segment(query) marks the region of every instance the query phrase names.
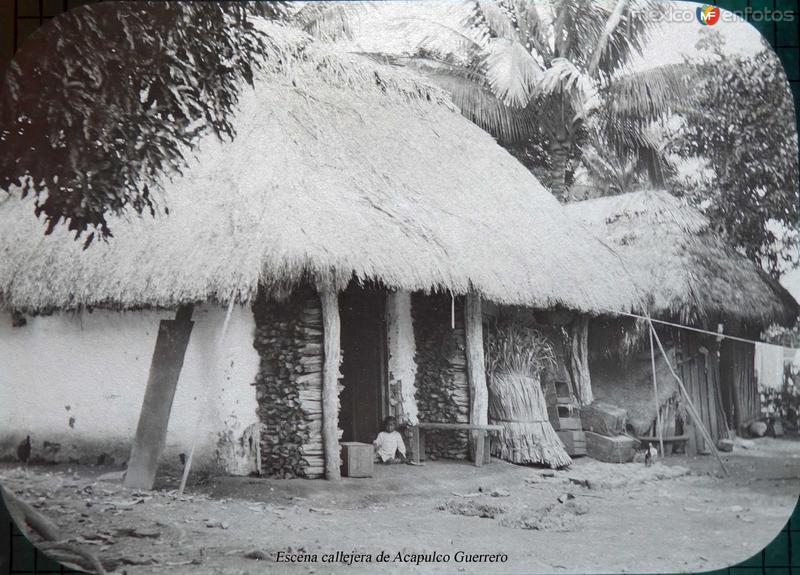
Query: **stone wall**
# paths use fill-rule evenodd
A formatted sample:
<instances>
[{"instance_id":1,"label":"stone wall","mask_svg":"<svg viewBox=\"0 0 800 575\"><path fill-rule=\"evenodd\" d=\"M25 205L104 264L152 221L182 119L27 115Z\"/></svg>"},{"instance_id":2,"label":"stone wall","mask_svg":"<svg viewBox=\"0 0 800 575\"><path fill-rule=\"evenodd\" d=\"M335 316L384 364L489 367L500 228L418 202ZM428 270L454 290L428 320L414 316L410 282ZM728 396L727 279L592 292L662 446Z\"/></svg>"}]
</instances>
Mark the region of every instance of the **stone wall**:
<instances>
[{"instance_id":1,"label":"stone wall","mask_svg":"<svg viewBox=\"0 0 800 575\"><path fill-rule=\"evenodd\" d=\"M262 425L261 436L261 471L266 475L288 478L297 477L317 478L324 475L324 463L321 430L322 422L321 396L323 356L322 341L323 336L320 300L311 288L298 288L284 301L267 300L263 294L259 295L253 309L256 325L254 345L260 356L260 369L255 381L258 410Z\"/></svg>"},{"instance_id":2,"label":"stone wall","mask_svg":"<svg viewBox=\"0 0 800 575\"><path fill-rule=\"evenodd\" d=\"M455 301L455 328L452 324L453 317L451 297L446 294L429 295L416 293L412 297L412 313L416 346L416 394L419 422L469 423L469 390L466 368L463 298L457 297ZM430 432L426 432L426 453L430 456L465 460L468 456L468 434L464 432Z\"/></svg>"}]
</instances>

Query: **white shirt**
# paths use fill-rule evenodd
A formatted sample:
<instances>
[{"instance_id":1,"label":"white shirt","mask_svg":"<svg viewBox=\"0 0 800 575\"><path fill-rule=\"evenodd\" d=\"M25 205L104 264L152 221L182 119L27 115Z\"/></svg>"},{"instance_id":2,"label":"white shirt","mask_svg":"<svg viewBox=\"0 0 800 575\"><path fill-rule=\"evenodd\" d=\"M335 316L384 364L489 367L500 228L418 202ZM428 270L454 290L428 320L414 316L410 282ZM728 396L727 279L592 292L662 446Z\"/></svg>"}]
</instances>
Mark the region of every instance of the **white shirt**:
<instances>
[{"instance_id":1,"label":"white shirt","mask_svg":"<svg viewBox=\"0 0 800 575\"><path fill-rule=\"evenodd\" d=\"M404 457L406 453L404 442L400 433L396 430L390 433L381 431L373 443L376 449L378 455L383 462L387 461L395 457L396 452L399 451Z\"/></svg>"}]
</instances>

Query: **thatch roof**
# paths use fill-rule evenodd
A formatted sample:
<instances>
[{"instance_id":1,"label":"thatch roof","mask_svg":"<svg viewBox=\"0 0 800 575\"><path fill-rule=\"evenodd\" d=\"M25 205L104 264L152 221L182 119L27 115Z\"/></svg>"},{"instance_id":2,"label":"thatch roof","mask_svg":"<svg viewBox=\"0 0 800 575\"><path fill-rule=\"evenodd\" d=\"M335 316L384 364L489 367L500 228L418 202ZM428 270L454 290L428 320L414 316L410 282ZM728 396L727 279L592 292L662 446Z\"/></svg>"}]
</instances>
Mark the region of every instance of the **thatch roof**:
<instances>
[{"instance_id":1,"label":"thatch roof","mask_svg":"<svg viewBox=\"0 0 800 575\"><path fill-rule=\"evenodd\" d=\"M0 294L6 306L24 310L48 308L171 306L193 301L251 301L259 285L286 285L304 278L334 278L340 284L353 277L376 279L393 288L467 292L472 286L488 298L503 303L530 304L545 308L560 305L584 311L630 308L636 291L615 254L572 219L534 177L487 134L462 117L443 92L406 71L380 65L362 56L336 52L312 42L307 36L275 24L263 24L273 47L253 89L245 87L235 124L239 133L231 143L205 138L186 174L166 183L161 203L169 208L168 214L111 219L113 238L84 249L61 227L45 238L43 224L34 217L32 203L13 198L0 203Z\"/></svg>"},{"instance_id":2,"label":"thatch roof","mask_svg":"<svg viewBox=\"0 0 800 575\"><path fill-rule=\"evenodd\" d=\"M664 191L644 191L572 203L567 208L568 213L587 224L602 238L606 239L624 259L636 282L649 298L652 314L671 317L690 324L710 326L715 329L717 321L736 320L755 326L766 326L773 322L791 322L798 316L798 305L788 292L745 257L729 247L711 229L708 219L694 207Z\"/></svg>"}]
</instances>

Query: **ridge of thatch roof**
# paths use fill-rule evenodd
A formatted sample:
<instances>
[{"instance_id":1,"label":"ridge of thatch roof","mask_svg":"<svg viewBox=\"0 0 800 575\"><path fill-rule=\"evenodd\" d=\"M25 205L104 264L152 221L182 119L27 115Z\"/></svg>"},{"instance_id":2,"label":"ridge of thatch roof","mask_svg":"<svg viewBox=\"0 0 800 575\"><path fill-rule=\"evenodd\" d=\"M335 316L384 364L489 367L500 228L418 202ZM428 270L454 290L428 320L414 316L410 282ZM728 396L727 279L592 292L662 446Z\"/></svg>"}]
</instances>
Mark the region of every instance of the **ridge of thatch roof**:
<instances>
[{"instance_id":1,"label":"ridge of thatch roof","mask_svg":"<svg viewBox=\"0 0 800 575\"><path fill-rule=\"evenodd\" d=\"M591 312L609 309L630 309L638 294L616 255L566 214L560 204L530 173L487 134L461 116L443 92L410 73L315 44L307 36L273 23L262 25L273 47L252 88L244 88L235 124L238 136L224 143L209 135L200 143L192 166L163 185L162 208L154 217L123 216L108 221L115 237L84 249L63 226L45 237L43 224L34 217L32 201L13 198L0 204L0 302L19 310L74 309L89 305L119 308L164 307L205 300L248 302L254 297L259 285L282 287L304 279L334 279L340 286L352 277L379 280L392 289L423 290L440 289L459 294L474 289L493 301L543 307L561 306Z\"/></svg>"},{"instance_id":2,"label":"ridge of thatch roof","mask_svg":"<svg viewBox=\"0 0 800 575\"><path fill-rule=\"evenodd\" d=\"M790 294L752 262L726 244L712 229L709 220L699 210L665 191L642 191L576 202L566 207L569 214L589 225L599 237L604 238L623 258L635 281L643 290L649 300L652 314L672 317L689 324L715 327L716 321L737 320L753 326L766 326L773 322L787 323L796 319L800 309Z\"/></svg>"}]
</instances>

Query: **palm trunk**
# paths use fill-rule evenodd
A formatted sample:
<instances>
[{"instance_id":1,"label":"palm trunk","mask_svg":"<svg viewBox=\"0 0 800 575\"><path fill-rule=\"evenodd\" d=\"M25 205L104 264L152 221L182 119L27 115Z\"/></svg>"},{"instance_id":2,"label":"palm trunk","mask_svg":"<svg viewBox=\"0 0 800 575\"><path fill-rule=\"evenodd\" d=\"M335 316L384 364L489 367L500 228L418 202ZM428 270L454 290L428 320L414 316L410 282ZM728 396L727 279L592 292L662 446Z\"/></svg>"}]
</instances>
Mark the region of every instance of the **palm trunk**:
<instances>
[{"instance_id":1,"label":"palm trunk","mask_svg":"<svg viewBox=\"0 0 800 575\"><path fill-rule=\"evenodd\" d=\"M549 181L550 190L554 196L562 202L566 201L567 188L566 183L566 171L569 158L570 144L568 136L564 133L560 133L552 138L550 144L550 168Z\"/></svg>"}]
</instances>

